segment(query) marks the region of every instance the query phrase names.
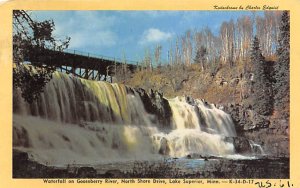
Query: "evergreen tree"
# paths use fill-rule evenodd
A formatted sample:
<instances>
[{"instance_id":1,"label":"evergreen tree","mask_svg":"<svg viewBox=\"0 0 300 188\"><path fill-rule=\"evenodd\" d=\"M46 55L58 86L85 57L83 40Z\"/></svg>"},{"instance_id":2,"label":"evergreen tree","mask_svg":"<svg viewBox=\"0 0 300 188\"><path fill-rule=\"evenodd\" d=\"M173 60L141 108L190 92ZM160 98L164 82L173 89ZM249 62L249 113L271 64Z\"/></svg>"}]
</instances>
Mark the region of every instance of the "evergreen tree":
<instances>
[{"instance_id":1,"label":"evergreen tree","mask_svg":"<svg viewBox=\"0 0 300 188\"><path fill-rule=\"evenodd\" d=\"M274 100L275 98L275 109L279 111L281 116L289 119L289 114L290 92L289 75L290 55L290 22L289 13L288 11L284 11L282 15L280 26L280 34L278 43L277 54L278 60L275 64L274 69L275 73L274 74L275 82L273 86L275 93Z\"/></svg>"},{"instance_id":2,"label":"evergreen tree","mask_svg":"<svg viewBox=\"0 0 300 188\"><path fill-rule=\"evenodd\" d=\"M251 62L253 65L253 71L254 75L253 84L253 107L255 111L262 115L269 115L273 112L273 108L272 85L270 81L270 77L267 70L268 70L268 65L265 60L265 59L262 54L259 45L259 41L257 37L254 37L254 38L251 51Z\"/></svg>"}]
</instances>

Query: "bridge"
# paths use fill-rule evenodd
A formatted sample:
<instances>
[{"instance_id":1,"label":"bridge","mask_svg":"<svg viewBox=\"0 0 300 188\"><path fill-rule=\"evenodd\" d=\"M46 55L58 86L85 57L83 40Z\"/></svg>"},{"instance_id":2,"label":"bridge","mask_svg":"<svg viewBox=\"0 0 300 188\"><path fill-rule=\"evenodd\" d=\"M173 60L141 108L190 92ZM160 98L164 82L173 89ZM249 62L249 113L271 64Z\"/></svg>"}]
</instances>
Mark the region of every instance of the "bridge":
<instances>
[{"instance_id":1,"label":"bridge","mask_svg":"<svg viewBox=\"0 0 300 188\"><path fill-rule=\"evenodd\" d=\"M117 68L122 66L126 66L126 69L133 73L138 66L138 62L130 61L125 61L126 65L121 59L117 59L109 57L98 55L88 53L75 50L71 50L57 51L46 49L42 50L34 50L25 55L26 61L33 62L37 62L46 65L55 66L58 71L64 72L68 74L72 74L75 76L82 78L94 80L101 80L112 81L112 76L114 76Z\"/></svg>"}]
</instances>

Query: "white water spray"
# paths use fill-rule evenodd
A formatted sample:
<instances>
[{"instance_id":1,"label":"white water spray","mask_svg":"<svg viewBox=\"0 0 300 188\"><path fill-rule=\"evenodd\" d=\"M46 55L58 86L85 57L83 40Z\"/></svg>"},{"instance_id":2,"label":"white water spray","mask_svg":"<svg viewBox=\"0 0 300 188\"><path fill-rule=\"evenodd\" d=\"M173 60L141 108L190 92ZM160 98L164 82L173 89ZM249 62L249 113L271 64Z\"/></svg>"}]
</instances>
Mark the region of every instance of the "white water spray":
<instances>
[{"instance_id":1,"label":"white water spray","mask_svg":"<svg viewBox=\"0 0 300 188\"><path fill-rule=\"evenodd\" d=\"M172 113L170 125L158 125L157 117L153 114L148 113L140 96L135 90L130 91L123 85L92 81L76 78L60 73L55 73L52 80L46 86L45 91L37 101L30 105L23 100L18 90L14 90L14 147L30 152L35 159L41 162L50 164L95 163L129 160L143 160L156 159L160 157L159 153L174 157L183 157L191 153L197 153L205 155L215 155L222 156L234 154L233 144L223 141L225 136L236 136L234 125L228 114L201 100L188 101L184 96L168 100ZM27 140L27 145L21 140Z\"/></svg>"}]
</instances>

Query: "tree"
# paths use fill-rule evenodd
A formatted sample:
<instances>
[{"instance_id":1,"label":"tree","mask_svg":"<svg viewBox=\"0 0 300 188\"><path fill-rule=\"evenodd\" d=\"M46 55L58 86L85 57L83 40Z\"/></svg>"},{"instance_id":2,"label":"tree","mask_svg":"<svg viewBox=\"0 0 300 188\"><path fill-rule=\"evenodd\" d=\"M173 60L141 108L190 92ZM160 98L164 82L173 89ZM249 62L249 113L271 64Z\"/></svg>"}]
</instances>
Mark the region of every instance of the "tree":
<instances>
[{"instance_id":1,"label":"tree","mask_svg":"<svg viewBox=\"0 0 300 188\"><path fill-rule=\"evenodd\" d=\"M161 45L157 45L155 48L155 50L154 54L155 58L156 66L160 66L161 61L160 63L161 56L162 46Z\"/></svg>"},{"instance_id":2,"label":"tree","mask_svg":"<svg viewBox=\"0 0 300 188\"><path fill-rule=\"evenodd\" d=\"M192 42L192 34L190 30L187 30L184 36L181 37L182 54L182 60L185 65L190 65L191 63L193 49Z\"/></svg>"},{"instance_id":3,"label":"tree","mask_svg":"<svg viewBox=\"0 0 300 188\"><path fill-rule=\"evenodd\" d=\"M253 71L254 75L253 84L253 107L255 111L262 115L269 115L273 112L273 108L272 85L270 79L270 77L268 73L268 64L266 63L259 46L259 41L257 37L255 35L253 42L251 50L251 54L250 58L253 65Z\"/></svg>"},{"instance_id":4,"label":"tree","mask_svg":"<svg viewBox=\"0 0 300 188\"><path fill-rule=\"evenodd\" d=\"M281 115L289 119L289 114L290 92L289 74L290 58L290 22L289 13L288 11L284 11L281 18L279 38L277 52L278 60L279 61L275 62L274 68L275 74L274 73L275 82L273 87L275 92L275 97L274 95L275 103L275 107L279 112L279 110L282 112Z\"/></svg>"},{"instance_id":5,"label":"tree","mask_svg":"<svg viewBox=\"0 0 300 188\"><path fill-rule=\"evenodd\" d=\"M205 47L203 46L201 46L200 49L197 50L196 55L194 62L197 63L199 63L200 64L203 71L205 70L205 60L207 53L207 51Z\"/></svg>"},{"instance_id":6,"label":"tree","mask_svg":"<svg viewBox=\"0 0 300 188\"><path fill-rule=\"evenodd\" d=\"M272 56L275 54L279 33L279 29L280 11L268 11L264 12L264 17L257 16L255 22L256 20L256 34L259 39L261 43L261 49L264 56Z\"/></svg>"},{"instance_id":7,"label":"tree","mask_svg":"<svg viewBox=\"0 0 300 188\"><path fill-rule=\"evenodd\" d=\"M177 37L175 47L174 60L175 62L174 63L176 66L181 64L181 56L179 44L178 39Z\"/></svg>"},{"instance_id":8,"label":"tree","mask_svg":"<svg viewBox=\"0 0 300 188\"><path fill-rule=\"evenodd\" d=\"M231 22L223 22L220 29L220 36L222 43L222 51L223 63L227 63L229 62L231 67L233 65L234 51L234 43L235 29L233 20L229 21Z\"/></svg>"},{"instance_id":9,"label":"tree","mask_svg":"<svg viewBox=\"0 0 300 188\"><path fill-rule=\"evenodd\" d=\"M147 48L145 49L144 60L143 58L144 65L146 68L146 70L152 71L153 69L152 61L151 52L149 48Z\"/></svg>"},{"instance_id":10,"label":"tree","mask_svg":"<svg viewBox=\"0 0 300 188\"><path fill-rule=\"evenodd\" d=\"M245 60L248 56L249 58L249 50L251 46L251 40L253 36L253 22L250 16L244 16L240 18L238 18L236 26L237 33L236 34L236 43L238 52L237 53L237 58L241 60Z\"/></svg>"},{"instance_id":11,"label":"tree","mask_svg":"<svg viewBox=\"0 0 300 188\"><path fill-rule=\"evenodd\" d=\"M21 88L22 97L29 103L31 103L38 98L40 93L43 92L44 87L48 81L52 78L52 74L56 68L55 66L47 65L40 61L36 62L32 61L28 64L28 57L36 57L41 56L42 52L47 49L61 51L69 46L70 37L68 37L64 40L55 39L53 36L53 32L55 29L55 25L53 20L47 20L40 22L32 20L28 12L21 10L13 10L13 61L14 65L13 72L13 83L14 89ZM44 56L35 59L39 59L52 58Z\"/></svg>"}]
</instances>

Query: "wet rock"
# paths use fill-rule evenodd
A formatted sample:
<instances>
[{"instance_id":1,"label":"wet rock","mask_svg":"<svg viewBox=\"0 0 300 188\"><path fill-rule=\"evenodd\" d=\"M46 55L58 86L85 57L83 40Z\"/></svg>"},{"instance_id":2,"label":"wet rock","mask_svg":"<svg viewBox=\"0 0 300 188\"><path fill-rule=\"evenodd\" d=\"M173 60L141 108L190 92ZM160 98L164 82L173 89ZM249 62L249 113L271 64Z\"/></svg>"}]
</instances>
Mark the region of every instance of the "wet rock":
<instances>
[{"instance_id":1,"label":"wet rock","mask_svg":"<svg viewBox=\"0 0 300 188\"><path fill-rule=\"evenodd\" d=\"M33 178L48 177L48 174L47 167L43 165L36 162L30 160L29 155L28 153L14 149L13 152L13 177L16 178Z\"/></svg>"},{"instance_id":2,"label":"wet rock","mask_svg":"<svg viewBox=\"0 0 300 188\"><path fill-rule=\"evenodd\" d=\"M239 154L253 154L253 147L252 147L250 142L247 138L243 137L225 137L224 140L226 142L232 143L234 146L235 152Z\"/></svg>"},{"instance_id":3,"label":"wet rock","mask_svg":"<svg viewBox=\"0 0 300 188\"><path fill-rule=\"evenodd\" d=\"M97 175L97 171L92 167L80 167L77 169L76 176L78 178L95 178Z\"/></svg>"},{"instance_id":4,"label":"wet rock","mask_svg":"<svg viewBox=\"0 0 300 188\"><path fill-rule=\"evenodd\" d=\"M235 149L236 153L243 154L248 154L252 153L252 148L250 143L248 139L241 137L232 137L233 144Z\"/></svg>"},{"instance_id":5,"label":"wet rock","mask_svg":"<svg viewBox=\"0 0 300 188\"><path fill-rule=\"evenodd\" d=\"M193 106L196 106L195 100L190 96L186 96L185 99L187 103Z\"/></svg>"},{"instance_id":6,"label":"wet rock","mask_svg":"<svg viewBox=\"0 0 300 188\"><path fill-rule=\"evenodd\" d=\"M29 158L28 153L17 150L13 150L13 160L15 163L16 164L20 164L25 163L29 161Z\"/></svg>"},{"instance_id":7,"label":"wet rock","mask_svg":"<svg viewBox=\"0 0 300 188\"><path fill-rule=\"evenodd\" d=\"M104 173L104 178L119 178L124 177L124 172L123 174L120 170L116 169L114 169L106 171L105 175Z\"/></svg>"},{"instance_id":8,"label":"wet rock","mask_svg":"<svg viewBox=\"0 0 300 188\"><path fill-rule=\"evenodd\" d=\"M168 140L166 138L162 138L160 142L160 145L159 154L165 155L169 155L170 151L170 149L168 144Z\"/></svg>"},{"instance_id":9,"label":"wet rock","mask_svg":"<svg viewBox=\"0 0 300 188\"><path fill-rule=\"evenodd\" d=\"M67 170L69 169L53 169L53 170L50 168L48 168L48 172L49 171L47 176L51 178L70 178L75 177L73 173L72 175L72 173Z\"/></svg>"},{"instance_id":10,"label":"wet rock","mask_svg":"<svg viewBox=\"0 0 300 188\"><path fill-rule=\"evenodd\" d=\"M145 108L145 109L148 113L156 115L160 125L169 126L171 125L171 119L172 113L171 108L168 102L164 97L163 99L163 94L157 91L153 91L152 89L147 93L144 89L140 88L136 89L136 91L140 96Z\"/></svg>"},{"instance_id":11,"label":"wet rock","mask_svg":"<svg viewBox=\"0 0 300 188\"><path fill-rule=\"evenodd\" d=\"M17 146L26 147L26 148L30 146L28 134L27 130L23 127L15 127L14 125L13 130L13 146Z\"/></svg>"},{"instance_id":12,"label":"wet rock","mask_svg":"<svg viewBox=\"0 0 300 188\"><path fill-rule=\"evenodd\" d=\"M221 159L221 157L214 156L212 155L208 155L196 153L193 153L189 154L185 157L188 159L205 159L203 160L208 161L210 159Z\"/></svg>"},{"instance_id":13,"label":"wet rock","mask_svg":"<svg viewBox=\"0 0 300 188\"><path fill-rule=\"evenodd\" d=\"M258 154L259 155L263 154L263 151L260 145L252 145L252 151L254 154Z\"/></svg>"}]
</instances>

